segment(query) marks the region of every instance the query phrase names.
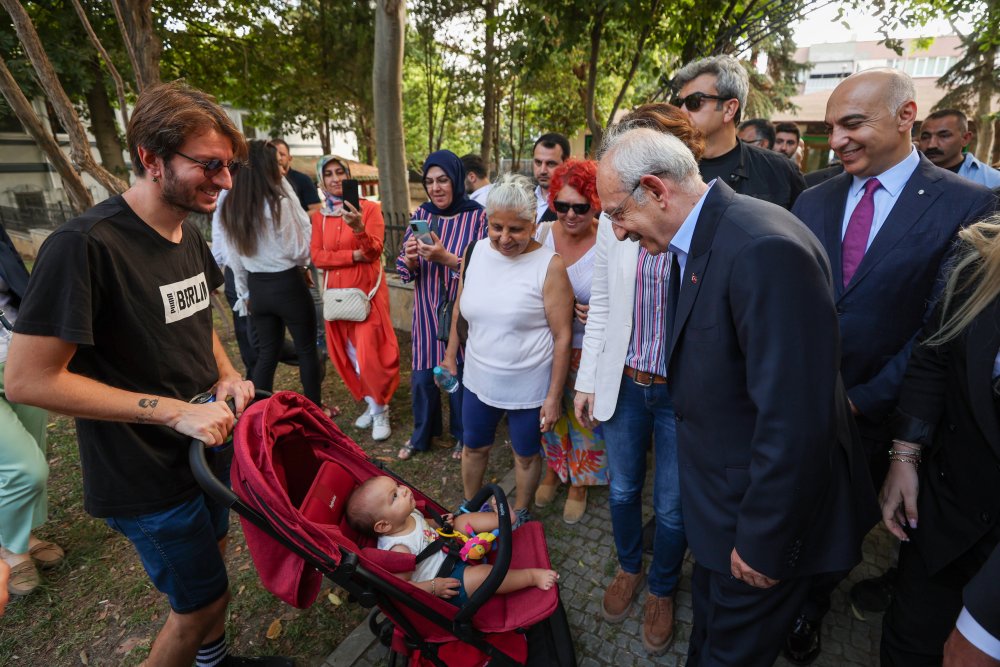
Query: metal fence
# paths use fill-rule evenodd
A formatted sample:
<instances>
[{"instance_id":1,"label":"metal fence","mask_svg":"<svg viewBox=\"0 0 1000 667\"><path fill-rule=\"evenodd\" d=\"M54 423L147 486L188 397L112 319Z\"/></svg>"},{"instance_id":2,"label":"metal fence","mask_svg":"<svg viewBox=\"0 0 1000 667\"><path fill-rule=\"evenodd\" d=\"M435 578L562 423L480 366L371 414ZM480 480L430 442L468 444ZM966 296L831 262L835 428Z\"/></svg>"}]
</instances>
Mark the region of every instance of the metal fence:
<instances>
[{"instance_id":1,"label":"metal fence","mask_svg":"<svg viewBox=\"0 0 1000 667\"><path fill-rule=\"evenodd\" d=\"M404 235L411 215L407 212L393 212L383 211L383 217L385 224L385 235L383 253L383 263L387 273L396 273L396 259L401 249Z\"/></svg>"},{"instance_id":2,"label":"metal fence","mask_svg":"<svg viewBox=\"0 0 1000 667\"><path fill-rule=\"evenodd\" d=\"M73 210L67 205L59 203L43 206L22 206L16 207L0 206L0 222L6 230L28 233L31 228L54 229L73 217Z\"/></svg>"}]
</instances>

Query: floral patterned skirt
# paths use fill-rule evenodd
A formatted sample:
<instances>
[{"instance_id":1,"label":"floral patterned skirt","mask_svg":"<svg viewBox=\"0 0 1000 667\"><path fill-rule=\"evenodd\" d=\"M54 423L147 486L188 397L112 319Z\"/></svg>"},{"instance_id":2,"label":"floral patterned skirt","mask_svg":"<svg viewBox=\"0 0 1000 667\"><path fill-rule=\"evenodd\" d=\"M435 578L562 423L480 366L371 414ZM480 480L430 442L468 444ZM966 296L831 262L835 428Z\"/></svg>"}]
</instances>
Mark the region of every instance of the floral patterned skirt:
<instances>
[{"instance_id":1,"label":"floral patterned skirt","mask_svg":"<svg viewBox=\"0 0 1000 667\"><path fill-rule=\"evenodd\" d=\"M563 392L563 413L552 430L542 435L542 443L549 468L556 472L563 483L568 482L575 486L608 485L608 473L603 433L599 424L592 430L586 428L577 419L574 412L575 382L580 363L581 349L573 349L571 353L570 366Z\"/></svg>"}]
</instances>

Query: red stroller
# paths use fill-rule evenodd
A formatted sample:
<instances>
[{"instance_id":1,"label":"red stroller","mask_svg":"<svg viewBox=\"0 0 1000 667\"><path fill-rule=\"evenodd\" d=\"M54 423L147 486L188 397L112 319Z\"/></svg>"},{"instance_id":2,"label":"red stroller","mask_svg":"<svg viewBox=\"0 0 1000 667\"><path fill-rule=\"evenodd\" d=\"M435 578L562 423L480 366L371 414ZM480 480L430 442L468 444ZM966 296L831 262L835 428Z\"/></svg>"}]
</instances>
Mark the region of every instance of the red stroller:
<instances>
[{"instance_id":1,"label":"red stroller","mask_svg":"<svg viewBox=\"0 0 1000 667\"><path fill-rule=\"evenodd\" d=\"M378 607L387 620L378 623L375 611L370 618L370 627L390 649L390 664L431 665L441 667L538 665L571 667L576 664L572 640L556 586L547 591L531 588L504 595L494 595L509 568L550 567L542 526L532 521L511 532L507 501L501 488L490 484L467 505L477 508L493 494L501 520L497 547L491 554L493 572L461 608L423 591L392 574L414 570L416 555L378 550L371 538L356 534L343 516L348 496L361 482L375 475L389 475L406 483L380 462L372 460L310 401L292 392L281 392L248 408L235 427L231 491L210 472L202 442L192 442L190 456L193 473L207 493L239 514L251 554L265 587L282 600L299 608L309 607L317 597L324 575L345 590L364 608ZM447 510L414 488L418 506L428 516L437 519Z\"/></svg>"}]
</instances>

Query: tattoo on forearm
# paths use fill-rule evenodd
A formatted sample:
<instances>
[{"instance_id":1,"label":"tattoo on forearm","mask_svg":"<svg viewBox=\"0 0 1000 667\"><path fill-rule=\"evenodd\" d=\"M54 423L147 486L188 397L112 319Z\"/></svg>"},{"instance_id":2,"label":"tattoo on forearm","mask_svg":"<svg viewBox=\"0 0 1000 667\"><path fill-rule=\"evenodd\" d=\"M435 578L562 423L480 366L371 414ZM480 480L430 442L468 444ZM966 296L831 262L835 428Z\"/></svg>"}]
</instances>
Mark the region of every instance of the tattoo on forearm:
<instances>
[{"instance_id":1,"label":"tattoo on forearm","mask_svg":"<svg viewBox=\"0 0 1000 667\"><path fill-rule=\"evenodd\" d=\"M145 397L138 400L138 407L145 411L136 414L135 422L141 424L146 424L152 421L154 411L158 404L158 398L145 398Z\"/></svg>"}]
</instances>

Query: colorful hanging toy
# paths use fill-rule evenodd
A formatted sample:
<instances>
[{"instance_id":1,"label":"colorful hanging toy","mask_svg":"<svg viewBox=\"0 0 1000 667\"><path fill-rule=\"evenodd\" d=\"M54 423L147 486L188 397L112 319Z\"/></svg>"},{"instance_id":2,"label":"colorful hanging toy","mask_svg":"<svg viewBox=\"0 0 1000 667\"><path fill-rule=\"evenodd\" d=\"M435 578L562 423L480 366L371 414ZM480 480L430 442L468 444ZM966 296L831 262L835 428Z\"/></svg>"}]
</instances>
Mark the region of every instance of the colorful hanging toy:
<instances>
[{"instance_id":1,"label":"colorful hanging toy","mask_svg":"<svg viewBox=\"0 0 1000 667\"><path fill-rule=\"evenodd\" d=\"M466 524L467 535L457 531L447 532L440 528L436 530L442 537L456 539L464 544L459 553L459 557L466 562L483 560L488 553L495 547L495 541L500 533L498 529L488 532L483 532L476 534L471 525Z\"/></svg>"}]
</instances>

